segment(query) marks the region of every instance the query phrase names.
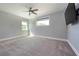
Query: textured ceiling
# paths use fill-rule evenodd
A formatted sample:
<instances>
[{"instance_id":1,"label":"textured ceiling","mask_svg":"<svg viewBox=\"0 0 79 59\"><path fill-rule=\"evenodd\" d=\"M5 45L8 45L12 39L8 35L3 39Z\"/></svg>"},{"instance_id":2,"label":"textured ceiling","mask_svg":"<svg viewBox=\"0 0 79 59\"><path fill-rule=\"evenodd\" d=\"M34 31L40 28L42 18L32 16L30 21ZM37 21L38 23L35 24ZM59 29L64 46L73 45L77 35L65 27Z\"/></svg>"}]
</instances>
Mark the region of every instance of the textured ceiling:
<instances>
[{"instance_id":1,"label":"textured ceiling","mask_svg":"<svg viewBox=\"0 0 79 59\"><path fill-rule=\"evenodd\" d=\"M29 19L31 19L41 16L46 15L52 13L58 12L66 9L67 5L67 3L0 3L0 10L3 11L13 14L19 16ZM33 13L30 17L28 14L29 13L24 11L28 11L29 6L30 7L32 7L36 9L36 8L40 10L36 12L38 15L33 15Z\"/></svg>"}]
</instances>

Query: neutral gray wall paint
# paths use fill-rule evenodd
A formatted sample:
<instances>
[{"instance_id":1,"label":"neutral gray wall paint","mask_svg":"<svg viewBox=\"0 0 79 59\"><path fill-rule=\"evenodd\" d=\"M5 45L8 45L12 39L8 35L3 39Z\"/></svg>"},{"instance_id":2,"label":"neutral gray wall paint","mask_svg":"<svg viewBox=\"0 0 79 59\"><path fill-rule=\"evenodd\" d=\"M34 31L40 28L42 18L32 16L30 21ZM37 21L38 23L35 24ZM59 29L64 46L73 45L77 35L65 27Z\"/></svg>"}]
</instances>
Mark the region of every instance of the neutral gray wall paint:
<instances>
[{"instance_id":1,"label":"neutral gray wall paint","mask_svg":"<svg viewBox=\"0 0 79 59\"><path fill-rule=\"evenodd\" d=\"M23 33L21 30L21 21L23 20L27 20L22 18L18 16L17 16L4 12L0 11L0 39L5 38L12 37L18 35L22 35Z\"/></svg>"},{"instance_id":2,"label":"neutral gray wall paint","mask_svg":"<svg viewBox=\"0 0 79 59\"><path fill-rule=\"evenodd\" d=\"M68 26L68 38L70 42L73 46L78 52L79 54L79 23L74 25Z\"/></svg>"},{"instance_id":3,"label":"neutral gray wall paint","mask_svg":"<svg viewBox=\"0 0 79 59\"><path fill-rule=\"evenodd\" d=\"M34 35L38 35L45 36L58 38L62 38L66 39L67 37L67 31L65 21L64 15L64 11L60 11L62 12L58 12L53 14L47 15L48 17L49 15L50 21L50 25L48 26L36 26L36 24L34 22L31 27L32 27L31 30ZM47 16L45 16L45 17L46 17Z\"/></svg>"}]
</instances>

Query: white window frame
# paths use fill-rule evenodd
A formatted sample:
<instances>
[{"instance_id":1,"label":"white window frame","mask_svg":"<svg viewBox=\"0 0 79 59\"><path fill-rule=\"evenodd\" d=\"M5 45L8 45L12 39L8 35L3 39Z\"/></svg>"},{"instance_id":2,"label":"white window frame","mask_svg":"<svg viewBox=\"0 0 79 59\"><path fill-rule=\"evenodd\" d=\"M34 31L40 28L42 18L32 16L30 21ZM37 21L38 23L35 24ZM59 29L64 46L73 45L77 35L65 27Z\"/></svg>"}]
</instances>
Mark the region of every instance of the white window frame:
<instances>
[{"instance_id":1,"label":"white window frame","mask_svg":"<svg viewBox=\"0 0 79 59\"><path fill-rule=\"evenodd\" d=\"M45 17L47 18L41 18L40 20L36 21L36 26L49 26L50 25L50 21L49 17Z\"/></svg>"}]
</instances>

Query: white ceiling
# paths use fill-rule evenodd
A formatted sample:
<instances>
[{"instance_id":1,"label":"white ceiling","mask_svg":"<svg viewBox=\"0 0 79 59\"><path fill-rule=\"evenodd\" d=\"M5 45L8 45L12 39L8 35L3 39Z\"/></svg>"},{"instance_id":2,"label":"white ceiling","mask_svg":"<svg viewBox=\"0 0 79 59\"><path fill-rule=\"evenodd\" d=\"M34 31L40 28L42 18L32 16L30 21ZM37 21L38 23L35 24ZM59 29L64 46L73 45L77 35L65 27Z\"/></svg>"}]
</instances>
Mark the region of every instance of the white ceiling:
<instances>
[{"instance_id":1,"label":"white ceiling","mask_svg":"<svg viewBox=\"0 0 79 59\"><path fill-rule=\"evenodd\" d=\"M54 13L60 11L65 10L67 6L67 3L3 3L5 4L1 3L0 4L0 10L3 11L13 14L19 16L29 19L33 19L33 18L45 15L52 13ZM29 6L30 7L32 7L36 9L39 9L39 11L35 12L39 15L35 15L33 13L30 17L28 14L29 13L24 11L28 11Z\"/></svg>"}]
</instances>

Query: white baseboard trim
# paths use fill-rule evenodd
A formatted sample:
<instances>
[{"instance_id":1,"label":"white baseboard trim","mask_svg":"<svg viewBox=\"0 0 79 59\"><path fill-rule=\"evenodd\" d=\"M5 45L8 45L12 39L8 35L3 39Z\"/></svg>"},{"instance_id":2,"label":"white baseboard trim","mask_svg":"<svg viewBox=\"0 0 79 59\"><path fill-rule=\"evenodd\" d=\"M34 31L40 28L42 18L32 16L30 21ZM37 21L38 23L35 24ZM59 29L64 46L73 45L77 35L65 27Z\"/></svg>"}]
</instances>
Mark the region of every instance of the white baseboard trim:
<instances>
[{"instance_id":1,"label":"white baseboard trim","mask_svg":"<svg viewBox=\"0 0 79 59\"><path fill-rule=\"evenodd\" d=\"M35 35L37 37L48 38L49 39L58 40L63 41L67 41L67 39L56 38L52 37L45 36Z\"/></svg>"},{"instance_id":2,"label":"white baseboard trim","mask_svg":"<svg viewBox=\"0 0 79 59\"><path fill-rule=\"evenodd\" d=\"M10 40L16 38L24 36L27 36L25 35L17 35L12 37L0 39L0 41Z\"/></svg>"},{"instance_id":3,"label":"white baseboard trim","mask_svg":"<svg viewBox=\"0 0 79 59\"><path fill-rule=\"evenodd\" d=\"M79 56L79 54L77 50L75 48L68 39L67 41L68 43L77 56Z\"/></svg>"}]
</instances>

